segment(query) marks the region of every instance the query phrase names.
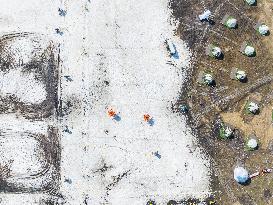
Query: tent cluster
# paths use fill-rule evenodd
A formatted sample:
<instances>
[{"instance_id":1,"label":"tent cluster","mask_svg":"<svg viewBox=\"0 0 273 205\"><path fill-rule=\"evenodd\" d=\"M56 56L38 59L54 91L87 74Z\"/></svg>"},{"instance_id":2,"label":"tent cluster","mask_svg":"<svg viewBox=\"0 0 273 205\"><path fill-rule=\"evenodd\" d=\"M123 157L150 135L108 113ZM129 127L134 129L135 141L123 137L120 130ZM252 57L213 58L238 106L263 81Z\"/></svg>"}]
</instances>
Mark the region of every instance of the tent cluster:
<instances>
[{"instance_id":1,"label":"tent cluster","mask_svg":"<svg viewBox=\"0 0 273 205\"><path fill-rule=\"evenodd\" d=\"M218 46L213 44L209 44L206 49L206 54L211 57L217 59L223 59L224 54L223 53L222 49ZM256 56L256 51L254 47L251 43L244 41L241 46L240 51L242 54L248 57L252 57ZM223 18L221 22L223 25L230 29L235 29L238 27L238 23L236 18L230 15L226 14ZM201 76L198 81L202 84L206 85L211 86L215 84L215 80L211 74L209 73L202 73ZM231 78L237 80L241 82L247 82L247 74L242 70L234 69L236 70L231 72ZM259 23L254 26L254 28L259 34L264 36L265 35L269 34L269 30L268 26L262 23ZM207 10L205 10L200 16L199 14L199 19L202 21L207 20L205 21L209 21L212 19L212 15L211 11ZM249 5L253 5L257 2L254 0L246 0L246 1ZM252 108L249 109L253 110Z\"/></svg>"},{"instance_id":2,"label":"tent cluster","mask_svg":"<svg viewBox=\"0 0 273 205\"><path fill-rule=\"evenodd\" d=\"M265 169L262 171L249 175L248 171L242 166L237 166L234 170L234 178L238 183L243 184L249 183L250 179L263 173L269 173L273 171L270 169ZM206 54L211 57L215 59L223 59L224 54L221 48L217 45L209 44L206 49ZM221 139L231 139L234 135L234 129L232 126L222 123L219 130L219 135ZM204 71L199 74L198 78L198 82L205 85L210 86L215 85L215 80L211 72L204 72ZM256 56L256 51L254 46L249 42L244 41L240 48L240 52L244 55L248 57L252 57ZM223 25L229 29L238 29L238 23L237 19L233 16L226 14L223 18L221 22ZM245 71L237 68L235 68L231 71L230 78L241 82L247 82L247 75ZM253 151L259 148L259 142L255 135L250 135L248 139L245 142L245 147L247 151ZM260 108L258 103L255 101L249 101L246 105L246 109L247 113L255 115L259 113ZM269 35L269 28L266 24L262 23L258 23L253 27L259 35L264 36ZM206 21L210 22L212 19L212 14L210 10L205 10L199 17L200 21ZM244 0L249 5L256 5L256 0ZM273 118L273 110L272 112L272 120Z\"/></svg>"}]
</instances>

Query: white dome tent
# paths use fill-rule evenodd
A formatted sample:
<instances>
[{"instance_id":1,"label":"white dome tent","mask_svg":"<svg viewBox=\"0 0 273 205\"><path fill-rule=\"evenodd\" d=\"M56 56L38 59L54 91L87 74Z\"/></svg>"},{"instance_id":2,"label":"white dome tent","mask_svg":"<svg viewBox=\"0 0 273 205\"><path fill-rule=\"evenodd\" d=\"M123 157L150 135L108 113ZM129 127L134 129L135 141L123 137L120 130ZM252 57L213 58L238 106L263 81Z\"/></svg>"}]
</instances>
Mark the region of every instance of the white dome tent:
<instances>
[{"instance_id":1,"label":"white dome tent","mask_svg":"<svg viewBox=\"0 0 273 205\"><path fill-rule=\"evenodd\" d=\"M239 183L239 184L243 184L247 183L247 182L250 178L249 179L249 174L247 170L244 168L240 166L239 166L235 168L234 171L234 177L235 181Z\"/></svg>"},{"instance_id":2,"label":"white dome tent","mask_svg":"<svg viewBox=\"0 0 273 205\"><path fill-rule=\"evenodd\" d=\"M214 80L211 74L205 74L203 78L203 80L204 84L208 85L212 85L214 81Z\"/></svg>"},{"instance_id":3,"label":"white dome tent","mask_svg":"<svg viewBox=\"0 0 273 205\"><path fill-rule=\"evenodd\" d=\"M237 20L233 17L227 14L223 17L223 18L221 22L221 23L227 27L227 28L234 29L237 27Z\"/></svg>"},{"instance_id":4,"label":"white dome tent","mask_svg":"<svg viewBox=\"0 0 273 205\"><path fill-rule=\"evenodd\" d=\"M256 139L249 139L247 143L248 148L253 149L253 150L257 148L258 147L258 143Z\"/></svg>"},{"instance_id":5,"label":"white dome tent","mask_svg":"<svg viewBox=\"0 0 273 205\"><path fill-rule=\"evenodd\" d=\"M210 44L209 44L206 49L206 54L209 56L217 59L218 58L222 58L220 57L224 54L223 53L220 47Z\"/></svg>"},{"instance_id":6,"label":"white dome tent","mask_svg":"<svg viewBox=\"0 0 273 205\"><path fill-rule=\"evenodd\" d=\"M215 80L212 74L209 71L205 72L203 71L199 73L198 76L198 80L197 78L198 83L202 84L200 85L214 86L215 84Z\"/></svg>"},{"instance_id":7,"label":"white dome tent","mask_svg":"<svg viewBox=\"0 0 273 205\"><path fill-rule=\"evenodd\" d=\"M228 19L226 23L227 27L231 28L235 28L237 25L237 20L235 18L231 18L229 19Z\"/></svg>"},{"instance_id":8,"label":"white dome tent","mask_svg":"<svg viewBox=\"0 0 273 205\"><path fill-rule=\"evenodd\" d=\"M248 5L255 5L256 4L256 0L245 0Z\"/></svg>"},{"instance_id":9,"label":"white dome tent","mask_svg":"<svg viewBox=\"0 0 273 205\"><path fill-rule=\"evenodd\" d=\"M237 68L234 68L231 70L230 77L232 80L236 80L242 82L247 82L247 76L246 72Z\"/></svg>"},{"instance_id":10,"label":"white dome tent","mask_svg":"<svg viewBox=\"0 0 273 205\"><path fill-rule=\"evenodd\" d=\"M250 56L254 55L255 51L254 47L250 46L246 46L245 51L244 49L244 53L248 56Z\"/></svg>"},{"instance_id":11,"label":"white dome tent","mask_svg":"<svg viewBox=\"0 0 273 205\"><path fill-rule=\"evenodd\" d=\"M247 56L250 57L252 57L256 55L256 51L254 47L249 43L245 41L241 46L241 50L240 48L241 53L242 53Z\"/></svg>"},{"instance_id":12,"label":"white dome tent","mask_svg":"<svg viewBox=\"0 0 273 205\"><path fill-rule=\"evenodd\" d=\"M222 123L220 129L219 137L222 139L229 139L233 136L234 132L234 128L231 126L227 124Z\"/></svg>"},{"instance_id":13,"label":"white dome tent","mask_svg":"<svg viewBox=\"0 0 273 205\"><path fill-rule=\"evenodd\" d=\"M199 16L200 21L206 21L204 20L209 21L211 16L211 11L210 10L206 10L205 12L204 10L204 13L200 15Z\"/></svg>"},{"instance_id":14,"label":"white dome tent","mask_svg":"<svg viewBox=\"0 0 273 205\"><path fill-rule=\"evenodd\" d=\"M221 56L222 52L220 48L218 47L213 47L211 51L212 55L217 58Z\"/></svg>"},{"instance_id":15,"label":"white dome tent","mask_svg":"<svg viewBox=\"0 0 273 205\"><path fill-rule=\"evenodd\" d=\"M249 102L247 106L248 113L249 112L253 114L257 114L259 110L259 107L257 103L253 102Z\"/></svg>"},{"instance_id":16,"label":"white dome tent","mask_svg":"<svg viewBox=\"0 0 273 205\"><path fill-rule=\"evenodd\" d=\"M247 76L245 72L246 71L238 70L236 73L236 79L240 81L242 81L246 80Z\"/></svg>"},{"instance_id":17,"label":"white dome tent","mask_svg":"<svg viewBox=\"0 0 273 205\"><path fill-rule=\"evenodd\" d=\"M253 151L257 149L258 149L259 143L257 138L255 134L253 132L252 135L251 133L245 143L245 147L247 151Z\"/></svg>"},{"instance_id":18,"label":"white dome tent","mask_svg":"<svg viewBox=\"0 0 273 205\"><path fill-rule=\"evenodd\" d=\"M262 23L257 23L254 27L254 28L260 35L265 36L269 34L270 33L269 28L266 24Z\"/></svg>"},{"instance_id":19,"label":"white dome tent","mask_svg":"<svg viewBox=\"0 0 273 205\"><path fill-rule=\"evenodd\" d=\"M267 35L269 32L269 27L267 25L263 24L264 25L260 25L258 28L258 32L262 35Z\"/></svg>"}]
</instances>

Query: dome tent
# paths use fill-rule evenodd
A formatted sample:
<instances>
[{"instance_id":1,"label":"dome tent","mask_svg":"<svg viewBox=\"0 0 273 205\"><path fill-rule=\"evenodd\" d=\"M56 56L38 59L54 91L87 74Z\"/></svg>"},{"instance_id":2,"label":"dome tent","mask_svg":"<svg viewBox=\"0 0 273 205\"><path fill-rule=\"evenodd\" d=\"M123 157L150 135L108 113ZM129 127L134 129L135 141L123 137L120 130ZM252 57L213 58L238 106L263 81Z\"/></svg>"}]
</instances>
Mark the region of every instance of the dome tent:
<instances>
[{"instance_id":1,"label":"dome tent","mask_svg":"<svg viewBox=\"0 0 273 205\"><path fill-rule=\"evenodd\" d=\"M234 171L234 176L235 182L236 180L239 184L243 184L247 183L250 178L249 177L248 171L244 168L240 166L239 166L235 168Z\"/></svg>"},{"instance_id":2,"label":"dome tent","mask_svg":"<svg viewBox=\"0 0 273 205\"><path fill-rule=\"evenodd\" d=\"M198 82L203 85L205 84L205 85L209 86L213 86L215 85L215 81L211 73L212 72L206 71L207 72L201 71L198 75Z\"/></svg>"},{"instance_id":3,"label":"dome tent","mask_svg":"<svg viewBox=\"0 0 273 205\"><path fill-rule=\"evenodd\" d=\"M235 18L231 18L227 20L226 25L228 28L235 28L237 25L237 20Z\"/></svg>"},{"instance_id":4,"label":"dome tent","mask_svg":"<svg viewBox=\"0 0 273 205\"><path fill-rule=\"evenodd\" d=\"M186 105L184 104L180 106L179 107L180 112L185 113L187 113L189 111L189 107Z\"/></svg>"},{"instance_id":5,"label":"dome tent","mask_svg":"<svg viewBox=\"0 0 273 205\"><path fill-rule=\"evenodd\" d=\"M258 143L256 139L249 139L247 143L247 147L251 149L252 150L256 149L258 147Z\"/></svg>"},{"instance_id":6,"label":"dome tent","mask_svg":"<svg viewBox=\"0 0 273 205\"><path fill-rule=\"evenodd\" d=\"M245 72L246 71L238 70L236 73L236 79L240 81L244 81L247 77L247 76Z\"/></svg>"},{"instance_id":7,"label":"dome tent","mask_svg":"<svg viewBox=\"0 0 273 205\"><path fill-rule=\"evenodd\" d=\"M247 56L251 56L254 55L255 51L254 47L247 45L244 51L244 52Z\"/></svg>"},{"instance_id":8,"label":"dome tent","mask_svg":"<svg viewBox=\"0 0 273 205\"><path fill-rule=\"evenodd\" d=\"M215 47L212 48L211 52L214 57L219 58L220 57L222 52L220 48L215 46Z\"/></svg>"},{"instance_id":9,"label":"dome tent","mask_svg":"<svg viewBox=\"0 0 273 205\"><path fill-rule=\"evenodd\" d=\"M258 149L259 144L258 141L258 140L255 134L253 133L250 135L249 136L245 143L245 147L247 151L253 151L257 149Z\"/></svg>"},{"instance_id":10,"label":"dome tent","mask_svg":"<svg viewBox=\"0 0 273 205\"><path fill-rule=\"evenodd\" d=\"M247 105L247 109L250 113L255 114L257 114L259 110L259 107L257 103L253 102L249 102Z\"/></svg>"},{"instance_id":11,"label":"dome tent","mask_svg":"<svg viewBox=\"0 0 273 205\"><path fill-rule=\"evenodd\" d=\"M240 48L241 53L242 53L247 56L250 57L254 57L256 54L255 48L249 43L245 41L241 46L241 50Z\"/></svg>"},{"instance_id":12,"label":"dome tent","mask_svg":"<svg viewBox=\"0 0 273 205\"><path fill-rule=\"evenodd\" d=\"M237 20L233 17L227 14L226 14L222 20L221 23L227 27L228 28L233 29L237 27Z\"/></svg>"},{"instance_id":13,"label":"dome tent","mask_svg":"<svg viewBox=\"0 0 273 205\"><path fill-rule=\"evenodd\" d=\"M269 28L266 24L262 23L258 22L260 23L255 24L254 27L254 28L260 35L265 36L269 34L270 33Z\"/></svg>"},{"instance_id":14,"label":"dome tent","mask_svg":"<svg viewBox=\"0 0 273 205\"><path fill-rule=\"evenodd\" d=\"M263 24L264 25L260 25L258 28L258 32L262 35L267 35L269 31L269 29L267 25Z\"/></svg>"},{"instance_id":15,"label":"dome tent","mask_svg":"<svg viewBox=\"0 0 273 205\"><path fill-rule=\"evenodd\" d=\"M232 137L233 135L234 130L233 127L227 124L221 123L219 133L219 137L222 139L228 139Z\"/></svg>"},{"instance_id":16,"label":"dome tent","mask_svg":"<svg viewBox=\"0 0 273 205\"><path fill-rule=\"evenodd\" d=\"M256 0L245 0L248 5L255 5L256 4Z\"/></svg>"},{"instance_id":17,"label":"dome tent","mask_svg":"<svg viewBox=\"0 0 273 205\"><path fill-rule=\"evenodd\" d=\"M205 21L203 20L209 21L209 20L211 16L211 11L210 10L206 10L205 12L204 10L204 13L200 15L199 16L200 21Z\"/></svg>"},{"instance_id":18,"label":"dome tent","mask_svg":"<svg viewBox=\"0 0 273 205\"><path fill-rule=\"evenodd\" d=\"M223 55L221 48L217 46L210 44L209 44L206 49L206 54L211 57L218 59L222 57L221 56Z\"/></svg>"},{"instance_id":19,"label":"dome tent","mask_svg":"<svg viewBox=\"0 0 273 205\"><path fill-rule=\"evenodd\" d=\"M208 85L210 85L208 86L213 85L214 80L211 74L206 74L203 76L203 80L204 84Z\"/></svg>"},{"instance_id":20,"label":"dome tent","mask_svg":"<svg viewBox=\"0 0 273 205\"><path fill-rule=\"evenodd\" d=\"M232 68L230 75L230 78L233 80L235 80L245 83L247 82L247 76L246 72L237 68Z\"/></svg>"}]
</instances>

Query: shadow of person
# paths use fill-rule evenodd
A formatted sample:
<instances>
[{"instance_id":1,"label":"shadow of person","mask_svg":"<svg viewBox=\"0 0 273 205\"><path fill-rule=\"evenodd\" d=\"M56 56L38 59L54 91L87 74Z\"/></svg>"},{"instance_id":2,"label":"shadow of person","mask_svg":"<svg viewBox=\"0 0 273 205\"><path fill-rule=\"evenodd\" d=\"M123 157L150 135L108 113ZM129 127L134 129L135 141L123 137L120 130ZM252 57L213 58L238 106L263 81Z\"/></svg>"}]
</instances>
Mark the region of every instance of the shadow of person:
<instances>
[{"instance_id":1,"label":"shadow of person","mask_svg":"<svg viewBox=\"0 0 273 205\"><path fill-rule=\"evenodd\" d=\"M120 116L116 114L113 119L116 121L119 121L117 122L121 121L121 117Z\"/></svg>"},{"instance_id":2,"label":"shadow of person","mask_svg":"<svg viewBox=\"0 0 273 205\"><path fill-rule=\"evenodd\" d=\"M173 54L172 55L173 58L178 59L179 59L179 54L175 45L173 45L175 50L175 53Z\"/></svg>"},{"instance_id":3,"label":"shadow of person","mask_svg":"<svg viewBox=\"0 0 273 205\"><path fill-rule=\"evenodd\" d=\"M155 122L153 118L151 118L148 122L149 125L152 126L153 126Z\"/></svg>"}]
</instances>

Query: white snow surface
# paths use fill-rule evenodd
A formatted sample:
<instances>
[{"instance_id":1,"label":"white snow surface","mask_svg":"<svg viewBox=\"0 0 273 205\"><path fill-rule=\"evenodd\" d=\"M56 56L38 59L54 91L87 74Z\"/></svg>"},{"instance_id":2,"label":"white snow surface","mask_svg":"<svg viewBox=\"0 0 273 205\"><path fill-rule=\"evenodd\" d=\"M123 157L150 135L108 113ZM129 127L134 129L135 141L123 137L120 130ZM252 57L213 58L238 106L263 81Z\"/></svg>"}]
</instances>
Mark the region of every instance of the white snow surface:
<instances>
[{"instance_id":1,"label":"white snow surface","mask_svg":"<svg viewBox=\"0 0 273 205\"><path fill-rule=\"evenodd\" d=\"M0 114L0 120L1 118L0 125L1 129L0 130L1 135L0 140L0 166L10 165L11 173L11 177L15 177L19 178L27 176L34 175L39 173L45 169L47 165L46 157L44 151L39 148L40 142L31 135L27 134L30 133L47 134L47 126L45 122L39 121L32 122L25 119L15 114Z\"/></svg>"},{"instance_id":2,"label":"white snow surface","mask_svg":"<svg viewBox=\"0 0 273 205\"><path fill-rule=\"evenodd\" d=\"M46 101L46 92L45 85L41 82L35 79L34 74L32 73L23 73L21 69L17 68L18 69L13 69L7 72L8 73L0 72L0 95L4 97L13 95L14 96L18 98L18 100L24 103L28 104L32 103L33 104L37 104L42 103L45 99Z\"/></svg>"},{"instance_id":3,"label":"white snow surface","mask_svg":"<svg viewBox=\"0 0 273 205\"><path fill-rule=\"evenodd\" d=\"M134 205L143 205L150 199L154 199L158 205L165 204L170 200L179 200L185 197L203 197L210 193L209 186L210 176L209 160L201 148L197 146L196 139L187 126L185 117L172 112L171 108L178 98L185 78L185 70L189 68L191 53L183 41L174 35L176 26L171 18L167 0L154 1L150 0L112 0L51 1L45 0L40 1L28 0L22 4L19 0L12 1L0 0L3 12L1 14L7 21L0 22L1 32L20 31L40 32L50 36L61 43L61 67L63 75L70 75L74 81L70 82L63 81L62 99L75 96L83 102L79 110L74 110L71 115L63 119L60 129L66 124L73 134L63 133L61 137L62 152L61 169L62 182L60 191L67 203L72 205L84 204L84 198L88 195L91 204ZM175 45L179 55L179 59L170 58L165 43L165 39L170 39ZM121 121L115 122L106 115L108 106L120 113ZM20 204L39 204L36 195L22 196ZM18 204L18 196L7 195L6 198L1 196L7 205ZM149 113L156 122L152 127L142 120L144 113ZM66 17L58 17L58 7L66 9L67 13ZM55 28L62 28L64 36L55 35ZM105 165L109 167L104 173L97 171ZM117 183L113 183L117 177L127 172ZM71 179L71 184L63 182L65 177ZM160 160L153 154L157 151L161 156ZM167 61L172 61L176 66L170 65ZM108 81L110 86L105 86L104 81Z\"/></svg>"},{"instance_id":4,"label":"white snow surface","mask_svg":"<svg viewBox=\"0 0 273 205\"><path fill-rule=\"evenodd\" d=\"M33 175L38 174L43 171L46 167L46 159L44 154L42 151L38 154L37 152L40 151L39 146L39 142L32 137L29 137L25 135L21 135L17 133L11 133L14 135L6 135L4 138L3 135L0 139L0 152L1 156L0 165L10 164L11 173L11 177L21 177ZM10 162L8 161L13 160Z\"/></svg>"},{"instance_id":5,"label":"white snow surface","mask_svg":"<svg viewBox=\"0 0 273 205\"><path fill-rule=\"evenodd\" d=\"M174 36L175 26L170 26L170 12L167 7L167 1L139 1L133 0L129 1L123 0L113 1L91 1L90 12L87 16L87 38L85 48L89 55L86 59L85 76L89 76L86 80L88 113L86 115L87 135L85 143L88 145L88 149L84 155L82 161L90 175L86 183L92 185L87 188L90 199L96 204L109 202L111 204L130 204L134 205L145 204L151 197L159 204L165 204L171 199L181 199L188 196L202 197L209 192L209 177L208 160L203 158L200 148L194 145L195 139L186 125L186 119L171 111L171 105L176 102L179 95L184 77L182 69L187 69L190 65L190 52L182 41ZM173 60L176 66L171 66L166 63L170 60L164 41L171 38L180 56L180 60ZM108 106L120 113L121 121L116 122L109 118L106 113ZM96 90L97 78L106 78L111 86ZM155 120L154 126L149 126L143 120L144 113L149 113ZM117 184L112 186L113 178L125 172L129 172ZM111 167L103 174L94 171L103 166L103 163ZM153 153L157 151L162 156L159 160ZM70 177L77 181L79 177L75 174ZM75 189L73 189L71 198L75 200ZM108 134L104 134L104 130L108 130ZM107 192L106 187L112 189ZM103 74L106 69L106 76Z\"/></svg>"}]
</instances>

